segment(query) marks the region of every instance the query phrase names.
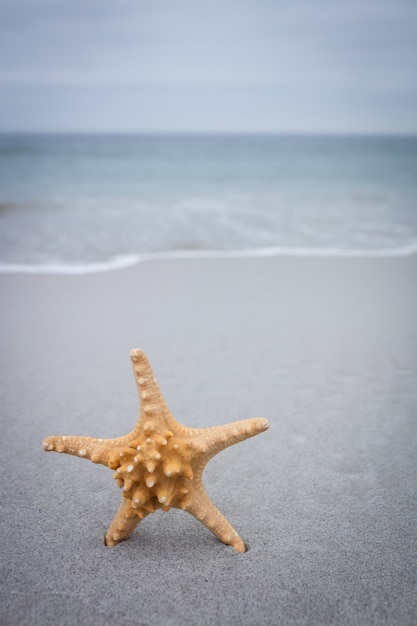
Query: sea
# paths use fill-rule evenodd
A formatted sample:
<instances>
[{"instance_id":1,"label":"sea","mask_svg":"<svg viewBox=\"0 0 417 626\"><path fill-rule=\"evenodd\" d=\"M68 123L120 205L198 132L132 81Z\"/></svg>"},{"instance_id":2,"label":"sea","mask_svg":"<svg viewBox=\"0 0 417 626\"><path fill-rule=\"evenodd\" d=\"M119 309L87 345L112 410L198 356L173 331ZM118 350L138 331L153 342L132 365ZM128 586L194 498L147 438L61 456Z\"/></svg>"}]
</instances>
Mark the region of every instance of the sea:
<instances>
[{"instance_id":1,"label":"sea","mask_svg":"<svg viewBox=\"0 0 417 626\"><path fill-rule=\"evenodd\" d=\"M0 135L0 272L82 273L114 270L154 258L266 255L397 256L417 253L417 137L281 135L183 135L165 134Z\"/></svg>"}]
</instances>

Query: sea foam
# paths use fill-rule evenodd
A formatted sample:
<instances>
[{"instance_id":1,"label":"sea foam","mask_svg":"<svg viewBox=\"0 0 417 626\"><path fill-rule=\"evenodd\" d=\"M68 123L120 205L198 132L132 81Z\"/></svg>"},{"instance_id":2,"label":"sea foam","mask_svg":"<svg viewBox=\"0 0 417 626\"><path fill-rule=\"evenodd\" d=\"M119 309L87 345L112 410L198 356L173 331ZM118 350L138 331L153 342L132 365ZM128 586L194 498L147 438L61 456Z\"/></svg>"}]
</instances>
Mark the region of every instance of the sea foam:
<instances>
[{"instance_id":1,"label":"sea foam","mask_svg":"<svg viewBox=\"0 0 417 626\"><path fill-rule=\"evenodd\" d=\"M221 250L183 250L165 251L150 253L119 255L102 262L70 264L72 263L57 262L38 264L0 264L0 274L45 274L80 275L102 273L125 269L145 262L171 260L226 259L262 258L283 256L294 257L339 258L391 258L412 256L417 253L417 240L403 247L382 249L347 249L325 248L276 247L249 249Z\"/></svg>"}]
</instances>

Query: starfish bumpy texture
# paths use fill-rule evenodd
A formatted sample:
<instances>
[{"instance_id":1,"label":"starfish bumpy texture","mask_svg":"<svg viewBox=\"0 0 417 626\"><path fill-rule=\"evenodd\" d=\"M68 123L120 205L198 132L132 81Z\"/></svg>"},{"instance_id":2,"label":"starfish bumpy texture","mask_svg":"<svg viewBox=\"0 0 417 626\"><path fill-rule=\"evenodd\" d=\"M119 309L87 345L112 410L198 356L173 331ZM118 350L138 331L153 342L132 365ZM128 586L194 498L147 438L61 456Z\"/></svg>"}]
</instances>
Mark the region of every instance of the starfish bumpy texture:
<instances>
[{"instance_id":1,"label":"starfish bumpy texture","mask_svg":"<svg viewBox=\"0 0 417 626\"><path fill-rule=\"evenodd\" d=\"M57 436L45 438L42 449L75 455L105 465L115 471L114 477L123 489L122 503L105 537L105 545L113 546L127 538L143 518L160 507L164 512L173 507L187 511L200 521L223 542L230 545L239 552L245 552L245 544L228 521L210 500L202 484L202 474L205 466L212 457L225 448L262 432L270 426L265 418L248 419L219 426L201 429L186 427L177 422L168 409L145 353L137 348L130 353L141 404L138 422L131 433L115 439L101 439L73 436Z\"/></svg>"}]
</instances>

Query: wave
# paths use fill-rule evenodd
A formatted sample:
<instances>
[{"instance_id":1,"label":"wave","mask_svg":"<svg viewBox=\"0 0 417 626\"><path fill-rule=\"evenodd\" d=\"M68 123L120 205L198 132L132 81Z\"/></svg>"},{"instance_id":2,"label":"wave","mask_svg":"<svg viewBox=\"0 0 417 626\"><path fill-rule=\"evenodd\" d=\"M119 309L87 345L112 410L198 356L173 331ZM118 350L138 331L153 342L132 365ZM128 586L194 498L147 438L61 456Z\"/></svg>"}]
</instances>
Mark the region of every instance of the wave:
<instances>
[{"instance_id":1,"label":"wave","mask_svg":"<svg viewBox=\"0 0 417 626\"><path fill-rule=\"evenodd\" d=\"M99 273L122 269L136 265L141 261L141 255L130 254L128 255L121 255L113 257L107 261L102 262L80 263L57 262L37 264L30 264L26 263L22 264L16 263L8 264L6 263L0 264L0 273L25 274L60 274L75 275Z\"/></svg>"},{"instance_id":2,"label":"wave","mask_svg":"<svg viewBox=\"0 0 417 626\"><path fill-rule=\"evenodd\" d=\"M133 254L119 255L102 262L80 263L56 262L40 264L16 263L0 263L0 274L48 274L79 275L101 273L124 269L138 265L145 262L161 260L202 259L260 258L284 256L295 257L364 258L386 258L407 257L417 254L417 241L414 242L397 248L375 249L356 249L284 247L273 247L249 249L217 250L172 250L139 254Z\"/></svg>"}]
</instances>

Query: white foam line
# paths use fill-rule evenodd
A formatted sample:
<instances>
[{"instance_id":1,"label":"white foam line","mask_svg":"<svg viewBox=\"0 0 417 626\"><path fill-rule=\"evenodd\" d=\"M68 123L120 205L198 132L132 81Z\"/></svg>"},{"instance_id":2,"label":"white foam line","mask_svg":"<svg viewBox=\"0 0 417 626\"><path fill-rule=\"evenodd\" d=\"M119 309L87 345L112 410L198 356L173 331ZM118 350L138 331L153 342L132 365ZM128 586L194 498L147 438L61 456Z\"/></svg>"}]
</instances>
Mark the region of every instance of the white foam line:
<instances>
[{"instance_id":1,"label":"white foam line","mask_svg":"<svg viewBox=\"0 0 417 626\"><path fill-rule=\"evenodd\" d=\"M0 264L0 273L15 274L53 274L76 275L100 273L123 269L137 265L144 262L159 260L199 259L258 258L284 256L299 257L338 258L391 258L412 256L417 253L417 241L401 248L381 249L355 249L275 247L237 250L189 250L167 251L139 254L132 254L114 257L108 261L99 263L79 264L69 264L61 263L40 265L24 264Z\"/></svg>"},{"instance_id":2,"label":"white foam line","mask_svg":"<svg viewBox=\"0 0 417 626\"><path fill-rule=\"evenodd\" d=\"M60 274L75 275L95 273L99 273L122 269L136 265L141 261L141 256L132 254L128 255L114 257L106 262L82 264L68 264L64 263L42 264L37 265L29 264L0 264L0 273L38 274Z\"/></svg>"}]
</instances>

